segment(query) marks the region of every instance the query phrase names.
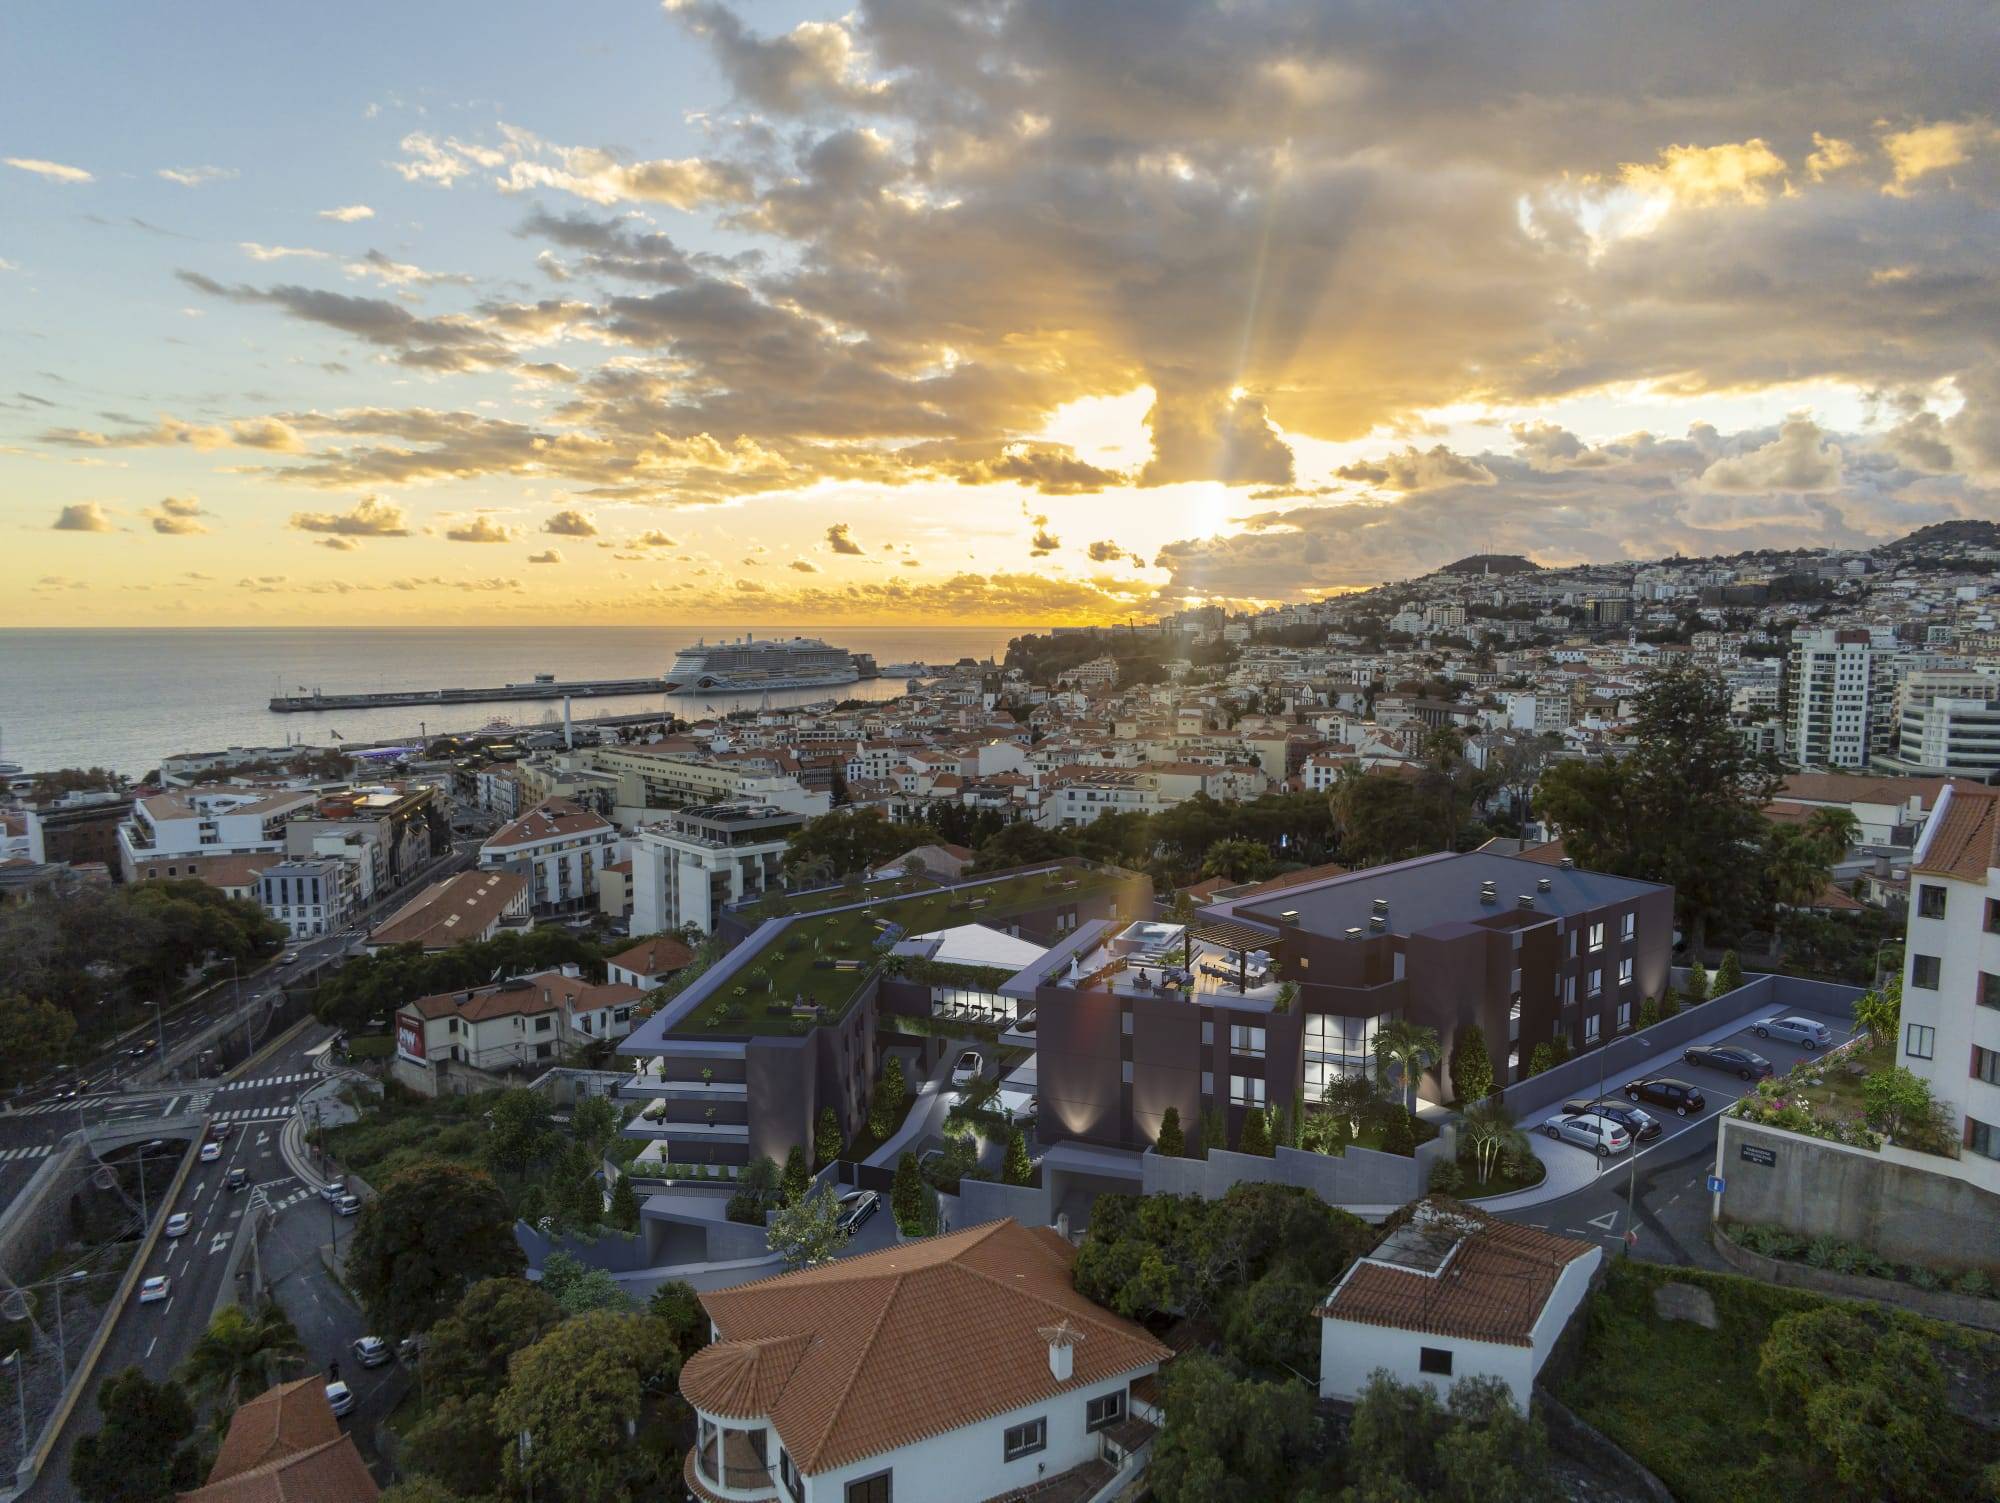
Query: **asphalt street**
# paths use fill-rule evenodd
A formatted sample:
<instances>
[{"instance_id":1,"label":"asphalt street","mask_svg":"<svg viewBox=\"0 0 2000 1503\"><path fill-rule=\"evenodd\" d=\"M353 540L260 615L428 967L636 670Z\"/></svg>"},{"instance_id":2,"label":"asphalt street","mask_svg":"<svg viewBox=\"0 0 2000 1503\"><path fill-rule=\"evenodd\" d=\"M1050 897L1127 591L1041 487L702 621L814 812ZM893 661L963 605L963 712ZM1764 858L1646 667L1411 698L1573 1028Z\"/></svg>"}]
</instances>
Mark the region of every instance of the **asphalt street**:
<instances>
[{"instance_id":1,"label":"asphalt street","mask_svg":"<svg viewBox=\"0 0 2000 1503\"><path fill-rule=\"evenodd\" d=\"M1650 1103L1637 1103L1665 1125L1665 1133L1632 1154L1601 1162L1589 1186L1560 1198L1498 1214L1507 1219L1599 1243L1612 1253L1625 1246L1633 1255L1654 1262L1722 1268L1707 1242L1712 1200L1705 1186L1714 1166L1719 1114L1755 1086L1719 1070L1690 1065L1678 1058L1647 1073L1670 1076L1696 1085L1709 1102L1702 1116L1683 1119ZM1722 1042L1751 1050L1771 1061L1780 1076L1810 1052L1781 1038L1757 1038L1754 1019ZM1799 1011L1828 1024L1834 1048L1851 1038L1856 1029L1846 1016ZM1614 1080L1643 1062L1636 1050L1621 1061L1616 1042L1607 1060ZM1587 1155L1588 1149L1563 1145L1558 1151Z\"/></svg>"}]
</instances>

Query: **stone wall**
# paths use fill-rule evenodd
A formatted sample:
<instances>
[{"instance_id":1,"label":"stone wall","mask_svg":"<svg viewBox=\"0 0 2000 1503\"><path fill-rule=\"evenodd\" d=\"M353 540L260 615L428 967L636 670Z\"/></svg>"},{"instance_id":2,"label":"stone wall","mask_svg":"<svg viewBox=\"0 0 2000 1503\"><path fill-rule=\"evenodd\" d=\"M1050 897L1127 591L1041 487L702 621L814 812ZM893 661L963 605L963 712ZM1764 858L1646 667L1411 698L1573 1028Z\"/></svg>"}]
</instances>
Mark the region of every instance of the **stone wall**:
<instances>
[{"instance_id":1,"label":"stone wall","mask_svg":"<svg viewBox=\"0 0 2000 1503\"><path fill-rule=\"evenodd\" d=\"M1926 1290L1890 1279L1840 1273L1799 1262L1763 1256L1732 1241L1720 1226L1711 1226L1711 1243L1723 1261L1739 1272L1769 1283L1850 1299L1864 1300L1889 1305L1939 1320L2000 1332L2000 1300L1965 1295L1946 1290Z\"/></svg>"},{"instance_id":2,"label":"stone wall","mask_svg":"<svg viewBox=\"0 0 2000 1503\"><path fill-rule=\"evenodd\" d=\"M1724 1116L1718 1133L1717 1172L1726 1183L1715 1217L1726 1222L1775 1225L1803 1238L1827 1236L1859 1244L1892 1261L1952 1270L1979 1267L2000 1277L2000 1199L1952 1174L1954 1162L1891 1146L1871 1151Z\"/></svg>"},{"instance_id":3,"label":"stone wall","mask_svg":"<svg viewBox=\"0 0 2000 1503\"><path fill-rule=\"evenodd\" d=\"M1212 1149L1206 1159L1163 1157L1150 1148L1141 1157L1143 1194L1198 1194L1207 1199L1219 1199L1238 1183L1280 1183L1308 1190L1335 1206L1400 1206L1422 1195L1433 1165L1455 1154L1456 1133L1448 1126L1438 1138L1420 1146L1412 1158L1349 1146L1344 1155L1327 1155L1279 1146L1270 1158Z\"/></svg>"}]
</instances>

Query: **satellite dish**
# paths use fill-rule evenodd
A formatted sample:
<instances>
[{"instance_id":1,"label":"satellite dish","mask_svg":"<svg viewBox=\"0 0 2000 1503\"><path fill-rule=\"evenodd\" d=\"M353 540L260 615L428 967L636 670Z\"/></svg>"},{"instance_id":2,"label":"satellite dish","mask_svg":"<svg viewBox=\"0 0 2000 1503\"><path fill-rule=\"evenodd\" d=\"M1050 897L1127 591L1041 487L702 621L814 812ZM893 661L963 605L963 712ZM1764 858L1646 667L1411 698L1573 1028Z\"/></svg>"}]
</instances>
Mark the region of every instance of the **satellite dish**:
<instances>
[{"instance_id":1,"label":"satellite dish","mask_svg":"<svg viewBox=\"0 0 2000 1503\"><path fill-rule=\"evenodd\" d=\"M20 1322L29 1318L29 1302L24 1291L16 1288L7 1290L4 1295L0 1295L0 1317L12 1322Z\"/></svg>"},{"instance_id":2,"label":"satellite dish","mask_svg":"<svg viewBox=\"0 0 2000 1503\"><path fill-rule=\"evenodd\" d=\"M114 1170L108 1165L100 1163L98 1167L91 1176L91 1182L94 1187L101 1190L107 1190L113 1188L117 1183L117 1177Z\"/></svg>"}]
</instances>

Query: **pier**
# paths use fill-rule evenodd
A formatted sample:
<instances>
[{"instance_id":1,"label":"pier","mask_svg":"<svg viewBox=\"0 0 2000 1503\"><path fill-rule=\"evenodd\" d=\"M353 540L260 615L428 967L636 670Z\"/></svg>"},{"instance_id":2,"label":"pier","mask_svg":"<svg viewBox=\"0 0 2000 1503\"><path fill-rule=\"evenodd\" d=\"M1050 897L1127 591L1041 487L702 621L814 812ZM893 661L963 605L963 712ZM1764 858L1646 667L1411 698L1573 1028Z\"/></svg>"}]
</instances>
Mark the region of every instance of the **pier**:
<instances>
[{"instance_id":1,"label":"pier","mask_svg":"<svg viewBox=\"0 0 2000 1503\"><path fill-rule=\"evenodd\" d=\"M267 705L272 712L284 713L392 707L471 704L487 702L581 698L669 693L675 686L671 680L663 677L557 682L552 675L537 675L532 681L495 687L392 690L363 693L324 693L318 690L291 696L273 696Z\"/></svg>"}]
</instances>

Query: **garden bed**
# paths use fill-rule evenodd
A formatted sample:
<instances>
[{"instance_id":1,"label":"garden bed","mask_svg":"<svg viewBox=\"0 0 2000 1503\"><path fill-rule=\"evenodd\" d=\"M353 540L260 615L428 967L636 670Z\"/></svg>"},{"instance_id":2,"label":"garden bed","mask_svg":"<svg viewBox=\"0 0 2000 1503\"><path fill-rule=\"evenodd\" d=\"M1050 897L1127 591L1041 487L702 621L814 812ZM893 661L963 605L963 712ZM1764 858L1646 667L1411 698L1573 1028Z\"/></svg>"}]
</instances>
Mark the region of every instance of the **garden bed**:
<instances>
[{"instance_id":1,"label":"garden bed","mask_svg":"<svg viewBox=\"0 0 2000 1503\"><path fill-rule=\"evenodd\" d=\"M1889 1140L1915 1151L1956 1156L1949 1129L1936 1109L1903 1109L1900 1116L1887 1115L1896 1108L1870 1103L1881 1094L1896 1066L1893 1043L1875 1043L1864 1036L1828 1054L1803 1058L1785 1076L1768 1078L1728 1109L1742 1120L1873 1151ZM1927 1093L1917 1091L1923 1107L1930 1107Z\"/></svg>"}]
</instances>

